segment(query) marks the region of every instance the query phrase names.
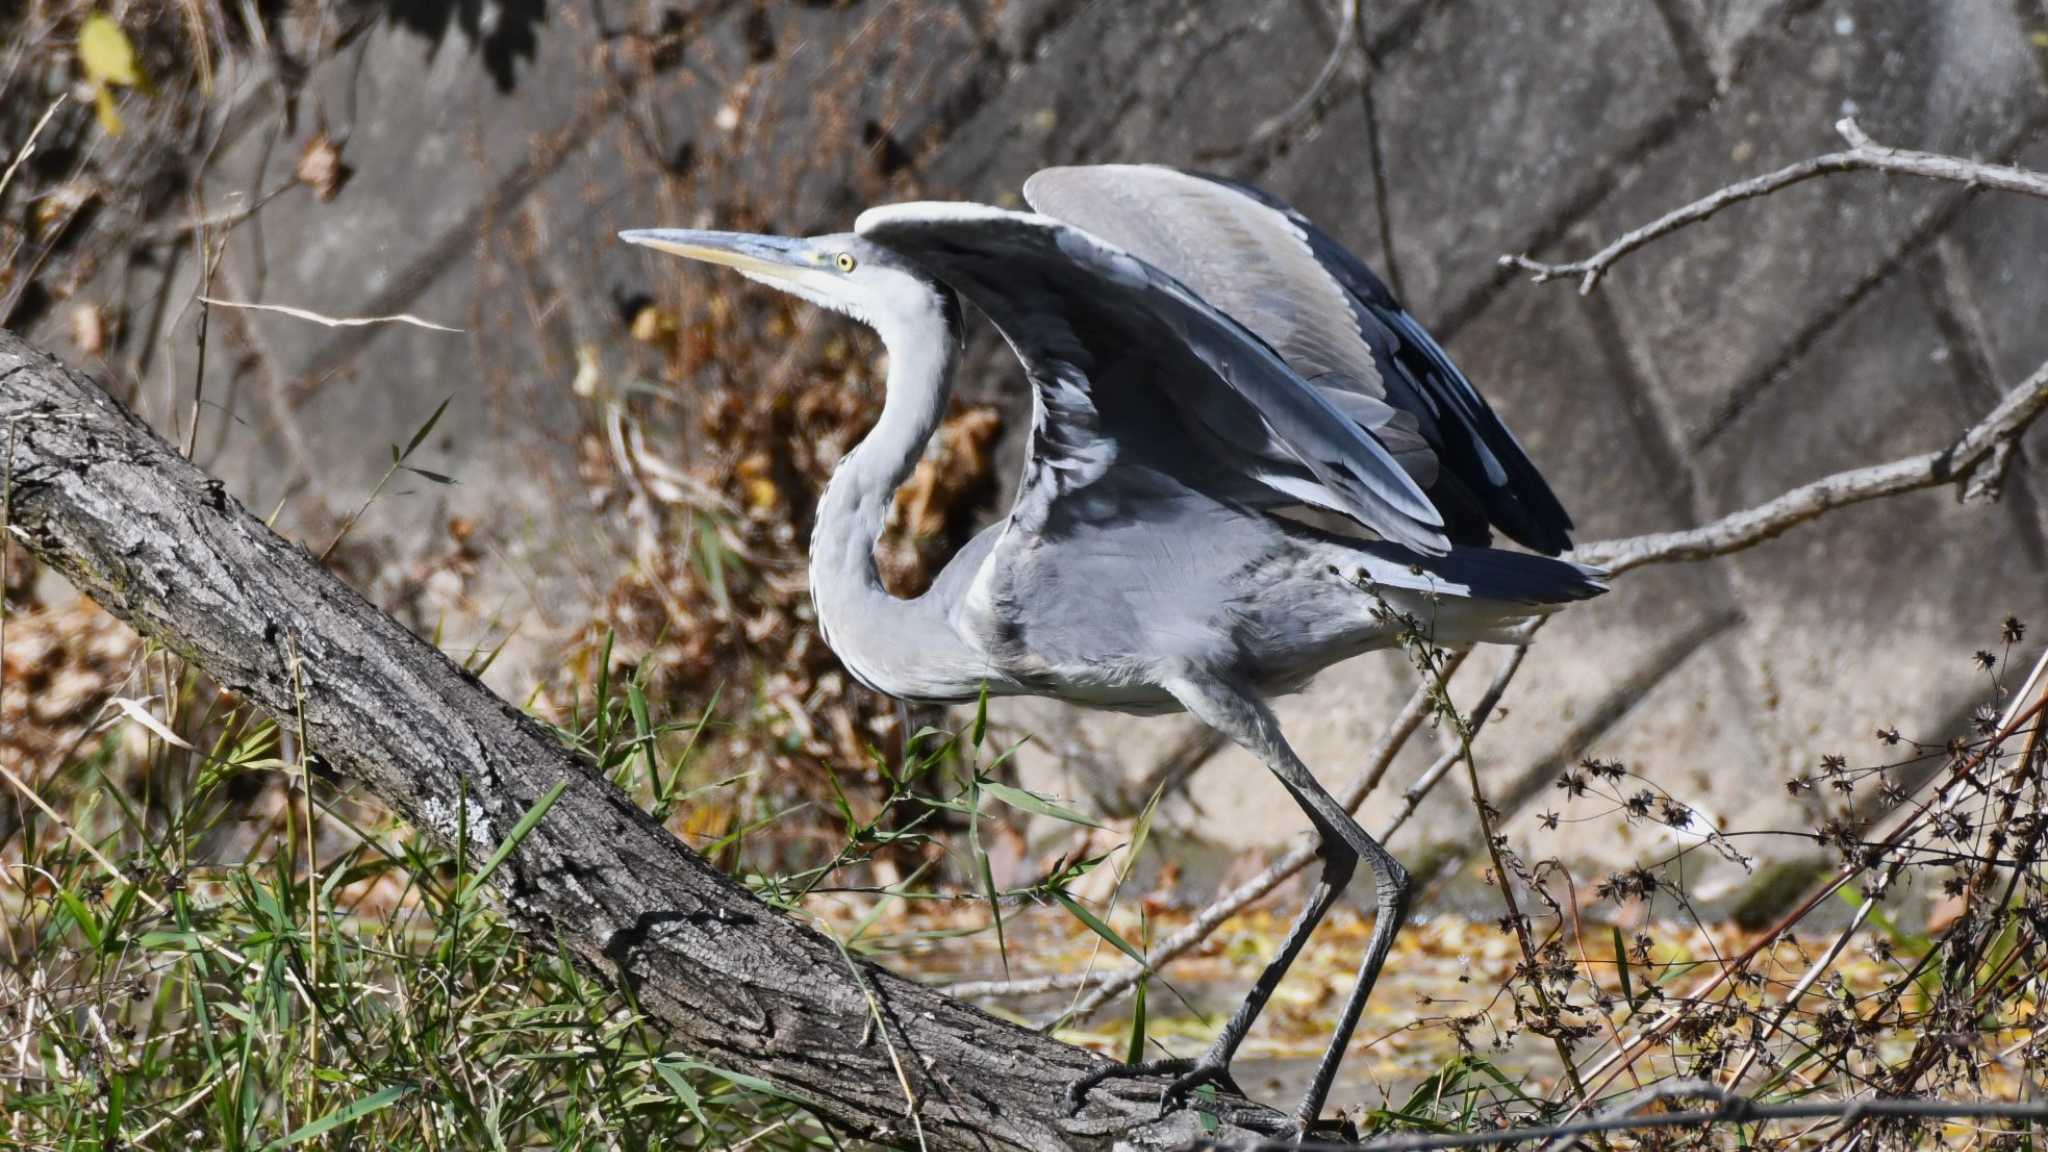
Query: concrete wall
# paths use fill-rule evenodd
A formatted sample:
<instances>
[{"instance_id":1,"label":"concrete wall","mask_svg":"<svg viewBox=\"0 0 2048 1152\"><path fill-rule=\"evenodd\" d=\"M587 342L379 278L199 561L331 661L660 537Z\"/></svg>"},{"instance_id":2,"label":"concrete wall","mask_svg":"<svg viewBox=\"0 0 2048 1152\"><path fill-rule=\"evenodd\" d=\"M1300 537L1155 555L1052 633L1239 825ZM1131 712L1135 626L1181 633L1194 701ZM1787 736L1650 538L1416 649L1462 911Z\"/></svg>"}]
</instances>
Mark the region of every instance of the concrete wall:
<instances>
[{"instance_id":1,"label":"concrete wall","mask_svg":"<svg viewBox=\"0 0 2048 1152\"><path fill-rule=\"evenodd\" d=\"M615 378L632 371L618 297L674 289L674 272L610 241L614 228L664 223L826 230L872 201L925 195L1013 203L1024 176L1048 163L1141 159L1226 168L1283 194L1392 276L1548 472L1588 540L1694 524L1836 469L1940 445L2048 354L2048 204L1875 175L1838 176L1740 207L1626 262L1591 298L1502 272L1502 252L1565 258L1730 180L1838 146L1830 125L1849 111L1883 143L2048 166L2048 13L2037 0L1366 0L1370 77L1357 68L1271 156L1204 159L1295 99L1328 51L1336 5L1319 0L867 0L840 6L717 4L645 36L642 4L494 6L478 39L380 22L313 74L289 124L251 86L246 117L207 176L212 206L277 185L324 121L355 173L333 202L282 196L235 243L218 293L351 314L409 311L467 329L459 337L401 327L325 329L269 315L215 313L212 398L202 436L245 499L313 532L341 516L442 396L455 398L422 463L464 480L381 507L361 528L366 578L456 645L520 630L502 678L536 670L611 577L615 525L590 510L590 406L570 391L583 352ZM1874 763L1879 725L1943 739L1987 686L1968 661L2008 613L2042 622L2043 485L2033 438L1998 504L1962 506L1942 491L1849 511L1725 562L1637 572L1549 627L1480 749L1489 789L1512 801L1517 847L1616 863L1671 841L1605 821L1541 830L1536 812L1577 815L1550 783L1583 754L1621 759L1728 828L1803 828L1814 815L1781 784L1833 751ZM1191 737L1185 719L1130 720L1022 702L998 717L1040 737L1025 772L1036 785L1109 807ZM1389 655L1338 668L1281 710L1300 751L1329 780L1342 779L1409 689L1408 672ZM1229 846L1264 845L1302 822L1250 758L1228 748L1206 759L1167 818ZM190 314L173 313L162 330L133 326L129 357L166 331L183 361L146 372L145 397L160 418L190 404ZM1397 851L1471 842L1470 803L1448 786L1396 840ZM445 558L454 515L476 523L474 578L459 594L414 574ZM193 274L175 259L126 269L109 290L136 305ZM1021 390L985 346L972 390L1018 408ZM1482 653L1461 683L1468 700L1499 655ZM1421 747L1394 770L1403 785L1434 748ZM1393 809L1389 788L1366 811L1373 828ZM1795 842L1744 842L1765 855L1801 851Z\"/></svg>"}]
</instances>

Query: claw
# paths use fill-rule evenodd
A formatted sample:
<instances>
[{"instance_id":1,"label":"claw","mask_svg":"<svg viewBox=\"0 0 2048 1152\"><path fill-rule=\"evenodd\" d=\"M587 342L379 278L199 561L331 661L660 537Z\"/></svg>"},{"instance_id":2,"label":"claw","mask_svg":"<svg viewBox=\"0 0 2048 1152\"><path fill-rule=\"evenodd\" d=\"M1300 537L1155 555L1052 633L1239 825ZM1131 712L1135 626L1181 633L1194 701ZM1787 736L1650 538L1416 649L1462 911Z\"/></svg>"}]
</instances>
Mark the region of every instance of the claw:
<instances>
[{"instance_id":1,"label":"claw","mask_svg":"<svg viewBox=\"0 0 2048 1152\"><path fill-rule=\"evenodd\" d=\"M1109 1079L1133 1079L1177 1073L1176 1078L1162 1091L1159 1115L1164 1116L1185 1106L1190 1093L1206 1084L1214 1084L1239 1097L1246 1095L1232 1077L1227 1063L1205 1056L1199 1059L1164 1059L1132 1064L1108 1064L1092 1070L1069 1085L1064 1096L1069 1116L1079 1113L1089 1092Z\"/></svg>"},{"instance_id":2,"label":"claw","mask_svg":"<svg viewBox=\"0 0 2048 1152\"><path fill-rule=\"evenodd\" d=\"M1228 1064L1205 1057L1193 1062L1182 1075L1170 1084L1162 1095L1161 1116L1184 1107L1190 1094L1204 1085L1214 1084L1239 1097L1246 1095L1230 1075Z\"/></svg>"}]
</instances>

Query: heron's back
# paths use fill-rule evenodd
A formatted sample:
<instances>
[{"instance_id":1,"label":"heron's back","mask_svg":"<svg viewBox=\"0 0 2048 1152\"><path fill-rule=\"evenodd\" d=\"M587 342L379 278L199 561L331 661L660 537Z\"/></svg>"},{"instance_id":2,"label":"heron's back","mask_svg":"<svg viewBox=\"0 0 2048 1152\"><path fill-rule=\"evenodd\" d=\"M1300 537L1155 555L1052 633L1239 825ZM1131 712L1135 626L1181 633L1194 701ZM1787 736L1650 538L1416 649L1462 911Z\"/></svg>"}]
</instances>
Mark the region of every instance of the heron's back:
<instances>
[{"instance_id":1,"label":"heron's back","mask_svg":"<svg viewBox=\"0 0 2048 1152\"><path fill-rule=\"evenodd\" d=\"M1420 622L1433 643L1455 647L1505 639L1507 629L1564 603L1602 592L1597 576L1570 562L1504 550L1457 548L1444 557L1424 558L1389 544L1331 534L1188 483L1177 473L1128 463L1053 511L1042 532L1001 534L978 563L974 592L964 600L958 622L1020 688L1098 706L1144 711L1172 704L1155 686L1190 666L1221 673L1270 693L1296 690L1323 667L1396 642L1405 624L1387 610Z\"/></svg>"}]
</instances>

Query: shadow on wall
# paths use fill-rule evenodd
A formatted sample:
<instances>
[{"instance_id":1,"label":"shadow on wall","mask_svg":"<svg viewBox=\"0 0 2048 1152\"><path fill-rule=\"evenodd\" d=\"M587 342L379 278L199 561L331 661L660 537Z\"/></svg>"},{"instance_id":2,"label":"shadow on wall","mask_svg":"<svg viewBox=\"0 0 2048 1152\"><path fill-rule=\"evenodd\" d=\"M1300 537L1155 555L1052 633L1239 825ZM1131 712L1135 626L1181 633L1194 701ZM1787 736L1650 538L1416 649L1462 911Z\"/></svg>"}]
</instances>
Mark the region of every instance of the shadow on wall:
<instances>
[{"instance_id":1,"label":"shadow on wall","mask_svg":"<svg viewBox=\"0 0 2048 1152\"><path fill-rule=\"evenodd\" d=\"M385 16L392 23L425 38L435 50L441 46L451 26L458 28L481 55L484 64L501 94L515 89L517 60L533 61L538 47L538 28L547 21L545 0L384 0Z\"/></svg>"}]
</instances>

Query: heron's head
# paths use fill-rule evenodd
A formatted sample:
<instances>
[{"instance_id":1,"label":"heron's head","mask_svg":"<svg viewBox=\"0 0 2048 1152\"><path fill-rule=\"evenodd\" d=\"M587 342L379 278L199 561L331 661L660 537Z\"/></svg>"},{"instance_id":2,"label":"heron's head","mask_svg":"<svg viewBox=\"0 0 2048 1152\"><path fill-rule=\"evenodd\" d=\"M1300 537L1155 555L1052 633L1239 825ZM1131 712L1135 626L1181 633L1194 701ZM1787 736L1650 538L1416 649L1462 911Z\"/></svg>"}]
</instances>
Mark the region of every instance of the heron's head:
<instances>
[{"instance_id":1,"label":"heron's head","mask_svg":"<svg viewBox=\"0 0 2048 1152\"><path fill-rule=\"evenodd\" d=\"M848 315L876 329L892 345L897 338L930 339L937 325L948 339L957 341L962 328L957 296L889 251L850 232L805 238L713 231L649 229L623 231L618 236L627 242L695 260L733 268L749 278L811 302Z\"/></svg>"}]
</instances>

